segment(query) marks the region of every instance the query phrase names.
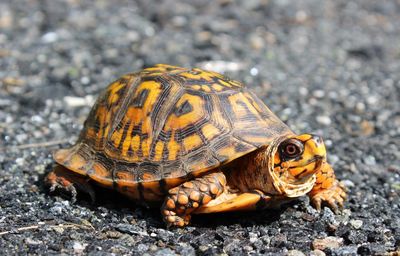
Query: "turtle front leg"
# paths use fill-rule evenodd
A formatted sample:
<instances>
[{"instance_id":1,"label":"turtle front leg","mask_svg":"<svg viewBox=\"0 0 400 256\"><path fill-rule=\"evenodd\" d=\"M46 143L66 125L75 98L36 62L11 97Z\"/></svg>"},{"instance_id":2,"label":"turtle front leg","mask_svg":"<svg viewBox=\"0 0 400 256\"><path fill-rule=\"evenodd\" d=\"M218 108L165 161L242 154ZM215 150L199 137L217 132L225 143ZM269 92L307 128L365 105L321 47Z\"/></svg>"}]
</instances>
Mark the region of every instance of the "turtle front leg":
<instances>
[{"instance_id":1,"label":"turtle front leg","mask_svg":"<svg viewBox=\"0 0 400 256\"><path fill-rule=\"evenodd\" d=\"M344 202L346 198L346 190L342 183L341 183L336 179L333 168L329 164L325 162L322 166L320 170L316 174L316 182L312 190L308 194L311 200L312 205L319 211L321 210L321 205L326 204L330 208L336 213L338 213L338 209L343 207Z\"/></svg>"},{"instance_id":2,"label":"turtle front leg","mask_svg":"<svg viewBox=\"0 0 400 256\"><path fill-rule=\"evenodd\" d=\"M170 189L168 195L165 199L161 209L164 221L168 227L173 226L182 227L189 224L192 212L201 206L206 204L220 195L226 190L226 176L221 172L216 172L204 176L184 183L177 187Z\"/></svg>"},{"instance_id":3,"label":"turtle front leg","mask_svg":"<svg viewBox=\"0 0 400 256\"><path fill-rule=\"evenodd\" d=\"M71 196L71 201L76 202L77 190L82 191L88 194L94 203L95 197L95 193L93 187L89 184L84 176L79 175L68 169L58 164L45 178L44 182L49 188L50 192L54 192L55 190L59 191L64 194Z\"/></svg>"}]
</instances>

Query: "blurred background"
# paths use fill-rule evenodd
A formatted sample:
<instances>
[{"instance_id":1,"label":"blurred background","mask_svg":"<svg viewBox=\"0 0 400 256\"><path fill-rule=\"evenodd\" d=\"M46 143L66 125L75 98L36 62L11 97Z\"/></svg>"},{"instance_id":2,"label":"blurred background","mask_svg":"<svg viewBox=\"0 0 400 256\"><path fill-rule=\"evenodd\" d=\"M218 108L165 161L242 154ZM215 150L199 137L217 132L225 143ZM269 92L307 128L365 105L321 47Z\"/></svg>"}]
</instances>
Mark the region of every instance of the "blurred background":
<instances>
[{"instance_id":1,"label":"blurred background","mask_svg":"<svg viewBox=\"0 0 400 256\"><path fill-rule=\"evenodd\" d=\"M92 252L181 254L248 253L307 253L314 250L333 255L357 253L373 254L393 251L400 247L400 202L400 2L393 0L373 1L319 0L250 0L138 1L74 0L1 0L0 5L0 190L0 247L9 253L45 252L86 253ZM259 95L276 114L296 132L312 132L322 135L328 148L328 158L336 170L337 175L349 189L349 199L344 214L336 217L327 209L320 216L304 202L278 213L261 213L229 218L213 217L196 217L193 228L182 231L165 231L158 214L129 204L119 206L107 201L94 206L84 200L73 206L60 197L48 197L42 185L43 175L52 168L51 151L74 143L90 109L99 92L122 74L138 70L157 63L164 63L188 67L198 67L219 72L244 83ZM322 239L331 235L339 246L318 248L314 246L315 239ZM54 229L67 222L76 224L79 228ZM17 228L39 226L19 235Z\"/></svg>"}]
</instances>

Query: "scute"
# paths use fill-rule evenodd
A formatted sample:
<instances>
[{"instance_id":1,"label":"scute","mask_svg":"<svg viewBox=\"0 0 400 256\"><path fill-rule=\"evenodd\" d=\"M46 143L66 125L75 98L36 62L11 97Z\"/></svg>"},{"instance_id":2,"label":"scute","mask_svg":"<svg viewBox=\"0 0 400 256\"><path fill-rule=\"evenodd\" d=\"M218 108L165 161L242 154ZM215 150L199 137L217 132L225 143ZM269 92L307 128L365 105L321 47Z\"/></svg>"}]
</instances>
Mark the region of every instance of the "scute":
<instances>
[{"instance_id":1,"label":"scute","mask_svg":"<svg viewBox=\"0 0 400 256\"><path fill-rule=\"evenodd\" d=\"M144 189L151 190L153 194L162 193L155 188L162 183L174 184L187 177L199 176L204 172L231 161L269 143L277 137L292 135L290 129L273 114L262 101L239 82L227 78L220 74L199 69L188 69L167 65L157 65L135 73L126 75L109 85L99 97L91 111L77 143L69 149L62 149L55 153L55 160L60 164L80 174L87 175L104 186L117 186L121 190L133 190L138 194ZM131 188L140 183L145 184L135 189ZM136 195L143 198L143 193Z\"/></svg>"}]
</instances>

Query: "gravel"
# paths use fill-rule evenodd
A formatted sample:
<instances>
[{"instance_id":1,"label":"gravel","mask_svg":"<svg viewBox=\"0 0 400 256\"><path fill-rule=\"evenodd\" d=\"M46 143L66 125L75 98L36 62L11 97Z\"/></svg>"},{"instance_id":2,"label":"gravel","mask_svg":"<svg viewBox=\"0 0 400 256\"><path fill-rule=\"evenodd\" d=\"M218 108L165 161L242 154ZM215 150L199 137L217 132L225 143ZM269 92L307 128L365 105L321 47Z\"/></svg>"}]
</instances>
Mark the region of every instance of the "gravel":
<instances>
[{"instance_id":1,"label":"gravel","mask_svg":"<svg viewBox=\"0 0 400 256\"><path fill-rule=\"evenodd\" d=\"M400 250L400 36L400 3L387 0L326 0L275 1L267 0L235 1L231 0L159 1L119 1L59 0L36 1L4 0L0 5L0 255L43 254L67 254L202 255L225 254L329 255L382 254ZM334 215L328 208L319 213L310 206L306 197L279 210L266 210L261 212L220 214L194 217L192 225L183 229L166 230L157 210L140 207L116 194L99 189L95 204L82 195L74 205L61 196L50 196L43 186L43 177L51 168L53 161L51 155L55 149L71 145L76 139L93 102L102 88L121 75L157 63L167 63L189 67L196 66L219 71L244 82L264 100L276 114L296 132L313 132L323 136L338 177L348 185L349 197L342 215Z\"/></svg>"}]
</instances>

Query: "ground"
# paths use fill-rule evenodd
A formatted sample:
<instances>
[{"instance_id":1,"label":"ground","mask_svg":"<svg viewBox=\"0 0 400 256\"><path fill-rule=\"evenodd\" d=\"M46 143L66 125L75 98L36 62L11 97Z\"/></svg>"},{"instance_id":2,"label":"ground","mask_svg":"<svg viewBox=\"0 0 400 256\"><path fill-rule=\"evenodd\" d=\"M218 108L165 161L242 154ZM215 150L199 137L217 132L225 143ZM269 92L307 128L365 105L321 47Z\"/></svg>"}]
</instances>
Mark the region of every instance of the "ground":
<instances>
[{"instance_id":1,"label":"ground","mask_svg":"<svg viewBox=\"0 0 400 256\"><path fill-rule=\"evenodd\" d=\"M45 1L4 0L0 4L0 249L4 255L38 254L152 254L156 255L237 254L320 255L382 254L400 250L400 38L400 3L396 1L303 0L299 1L267 0L236 1L232 0L160 1L49 0ZM166 230L157 209L146 209L107 191L100 191L94 204L88 198L80 197L74 205L64 197L49 195L43 184L43 176L52 169L52 151L73 144L96 96L108 83L125 73L137 70L156 63L166 63L188 67L201 67L220 72L243 82L263 99L274 112L296 132L313 132L323 136L328 149L328 158L335 168L337 175L349 189L345 210L336 216L327 208L318 214L304 197L282 209L248 213L219 214L194 217L192 226L182 229Z\"/></svg>"}]
</instances>

